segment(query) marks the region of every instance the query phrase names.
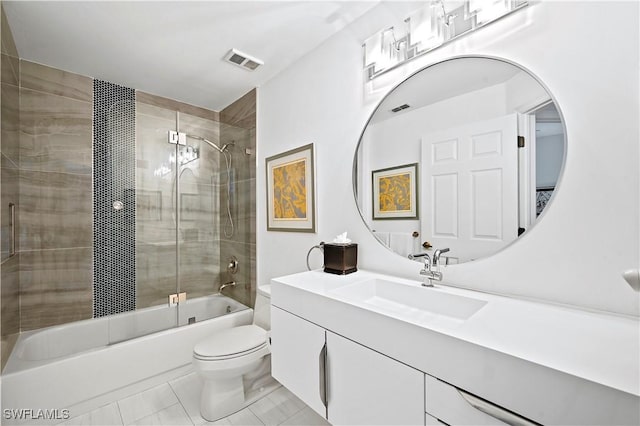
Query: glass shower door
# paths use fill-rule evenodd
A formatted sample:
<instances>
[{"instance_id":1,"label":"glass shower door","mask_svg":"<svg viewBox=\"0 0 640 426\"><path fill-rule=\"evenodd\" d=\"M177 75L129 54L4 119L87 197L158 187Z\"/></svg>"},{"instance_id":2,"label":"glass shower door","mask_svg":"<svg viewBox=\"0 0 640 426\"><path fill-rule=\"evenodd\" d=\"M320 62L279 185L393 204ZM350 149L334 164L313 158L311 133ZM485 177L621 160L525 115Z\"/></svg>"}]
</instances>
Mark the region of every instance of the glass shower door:
<instances>
[{"instance_id":1,"label":"glass shower door","mask_svg":"<svg viewBox=\"0 0 640 426\"><path fill-rule=\"evenodd\" d=\"M220 146L220 122L184 113L178 113L179 131L187 135L186 146L180 147L180 172L177 186L179 199L178 245L179 257L178 269L179 291L187 293L187 304L196 302L193 300L217 293L220 285L220 191L221 155L217 150L199 138L204 138ZM179 326L186 325L191 320L201 321L220 314L216 308L192 310L183 304L179 309ZM204 299L200 299L200 303L207 303Z\"/></svg>"},{"instance_id":2,"label":"glass shower door","mask_svg":"<svg viewBox=\"0 0 640 426\"><path fill-rule=\"evenodd\" d=\"M178 274L177 261L178 256L176 240L177 219L176 214L176 180L179 167L176 161L176 145L168 144L168 131L176 129L176 115L175 111L138 102L136 116L136 290L136 327L146 334L177 326L178 307L169 303L169 296L178 293L176 278Z\"/></svg>"}]
</instances>

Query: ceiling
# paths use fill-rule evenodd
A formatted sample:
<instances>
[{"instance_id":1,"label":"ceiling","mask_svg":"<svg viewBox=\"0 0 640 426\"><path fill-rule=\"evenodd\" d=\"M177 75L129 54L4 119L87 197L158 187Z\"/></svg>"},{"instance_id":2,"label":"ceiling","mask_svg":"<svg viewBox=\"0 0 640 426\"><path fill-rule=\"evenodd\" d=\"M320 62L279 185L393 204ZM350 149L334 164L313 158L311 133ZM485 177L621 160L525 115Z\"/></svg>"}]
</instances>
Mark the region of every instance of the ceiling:
<instances>
[{"instance_id":1,"label":"ceiling","mask_svg":"<svg viewBox=\"0 0 640 426\"><path fill-rule=\"evenodd\" d=\"M253 88L260 86L376 5L378 1L149 1L83 1L69 2L47 1L2 1L21 58L219 111ZM249 71L224 61L224 57L232 47L265 62L256 71Z\"/></svg>"}]
</instances>

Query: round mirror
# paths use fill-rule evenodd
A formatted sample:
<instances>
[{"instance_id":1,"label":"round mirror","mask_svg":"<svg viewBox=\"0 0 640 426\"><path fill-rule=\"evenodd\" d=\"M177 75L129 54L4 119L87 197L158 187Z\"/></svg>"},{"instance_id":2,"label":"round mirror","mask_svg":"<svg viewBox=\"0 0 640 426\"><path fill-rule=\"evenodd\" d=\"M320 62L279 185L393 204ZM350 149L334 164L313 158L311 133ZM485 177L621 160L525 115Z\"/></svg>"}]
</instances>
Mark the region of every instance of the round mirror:
<instances>
[{"instance_id":1,"label":"round mirror","mask_svg":"<svg viewBox=\"0 0 640 426\"><path fill-rule=\"evenodd\" d=\"M356 201L363 219L375 237L394 252L402 256L446 248L451 250L441 257L441 264L461 263L488 256L504 248L533 227L548 205L560 177L566 150L565 127L558 107L549 92L526 70L502 60L480 57L462 57L441 62L417 72L393 89L376 108L362 133L354 159L354 186Z\"/></svg>"}]
</instances>

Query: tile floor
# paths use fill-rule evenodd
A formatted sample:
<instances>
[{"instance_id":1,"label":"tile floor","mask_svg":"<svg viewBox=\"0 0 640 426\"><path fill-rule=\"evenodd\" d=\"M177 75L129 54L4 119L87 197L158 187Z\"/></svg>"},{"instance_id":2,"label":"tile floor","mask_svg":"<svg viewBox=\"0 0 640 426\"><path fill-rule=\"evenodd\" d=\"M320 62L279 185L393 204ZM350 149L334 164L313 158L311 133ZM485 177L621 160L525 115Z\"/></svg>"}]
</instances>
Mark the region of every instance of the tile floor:
<instances>
[{"instance_id":1,"label":"tile floor","mask_svg":"<svg viewBox=\"0 0 640 426\"><path fill-rule=\"evenodd\" d=\"M199 397L202 386L201 378L192 372L184 376L102 407L80 416L65 421L62 425L118 425L122 426L135 425L267 425L329 425L326 421L285 388L281 386L266 395L241 411L215 422L208 422L199 414Z\"/></svg>"}]
</instances>

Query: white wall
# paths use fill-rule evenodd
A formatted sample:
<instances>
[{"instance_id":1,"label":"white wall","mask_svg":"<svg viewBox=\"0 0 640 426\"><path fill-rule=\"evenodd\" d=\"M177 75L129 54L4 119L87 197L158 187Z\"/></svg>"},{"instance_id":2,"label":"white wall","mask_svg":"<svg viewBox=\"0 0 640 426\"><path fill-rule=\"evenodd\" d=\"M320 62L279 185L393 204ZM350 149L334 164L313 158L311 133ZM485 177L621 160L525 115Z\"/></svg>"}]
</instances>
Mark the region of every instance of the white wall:
<instances>
[{"instance_id":1,"label":"white wall","mask_svg":"<svg viewBox=\"0 0 640 426\"><path fill-rule=\"evenodd\" d=\"M565 170L551 205L537 225L510 247L486 259L449 267L444 271L445 281L469 288L640 316L640 298L621 277L623 270L640 267L640 238L639 131L638 118L639 6L637 2L571 2L543 1L437 50L367 84L363 82L361 43L372 33L408 14L404 3L382 3L261 88L258 101L258 237L257 272L259 285L273 277L305 270L305 255L311 246L346 230L359 245L359 267L417 279L420 265L389 252L369 233L358 213L352 191L352 165L356 144L365 123L382 96L410 73L430 63L461 54L486 55L514 61L537 75L555 97L567 126L568 149ZM266 232L264 158L310 142L315 143L318 220L318 234Z\"/></svg>"}]
</instances>

